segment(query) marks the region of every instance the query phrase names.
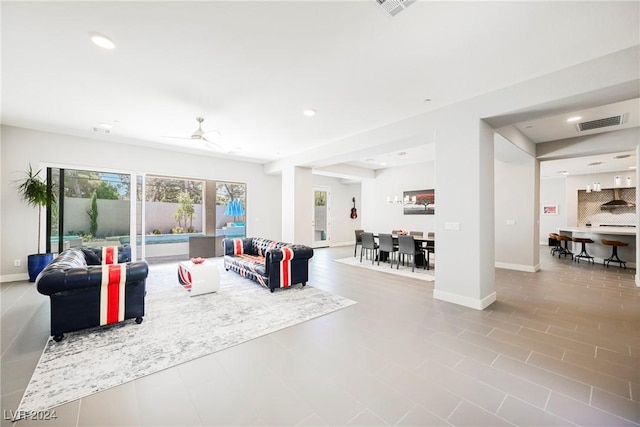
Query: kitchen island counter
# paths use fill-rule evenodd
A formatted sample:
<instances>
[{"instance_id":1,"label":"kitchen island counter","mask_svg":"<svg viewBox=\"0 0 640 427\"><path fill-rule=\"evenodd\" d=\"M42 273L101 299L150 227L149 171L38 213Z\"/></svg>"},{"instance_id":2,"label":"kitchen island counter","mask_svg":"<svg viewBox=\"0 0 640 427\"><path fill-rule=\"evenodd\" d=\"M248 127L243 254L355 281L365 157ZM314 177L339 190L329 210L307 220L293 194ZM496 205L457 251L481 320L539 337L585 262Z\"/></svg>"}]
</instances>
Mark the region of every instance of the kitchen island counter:
<instances>
[{"instance_id":1,"label":"kitchen island counter","mask_svg":"<svg viewBox=\"0 0 640 427\"><path fill-rule=\"evenodd\" d=\"M595 226L589 227L558 227L557 231L562 234L566 234L572 237L590 238L595 243L587 244L586 249L589 254L595 258L595 262L602 264L604 259L609 258L612 252L611 246L602 245L602 240L614 240L621 241L629 245L617 248L619 256L622 260L627 261L627 267L635 268L636 262L636 236L637 232L635 227ZM577 243L573 243L571 251L575 254L579 253L581 249L581 245Z\"/></svg>"},{"instance_id":2,"label":"kitchen island counter","mask_svg":"<svg viewBox=\"0 0 640 427\"><path fill-rule=\"evenodd\" d=\"M637 232L635 227L626 227L604 226L593 226L589 227L558 227L557 232L582 233L603 234L612 235L635 236Z\"/></svg>"}]
</instances>

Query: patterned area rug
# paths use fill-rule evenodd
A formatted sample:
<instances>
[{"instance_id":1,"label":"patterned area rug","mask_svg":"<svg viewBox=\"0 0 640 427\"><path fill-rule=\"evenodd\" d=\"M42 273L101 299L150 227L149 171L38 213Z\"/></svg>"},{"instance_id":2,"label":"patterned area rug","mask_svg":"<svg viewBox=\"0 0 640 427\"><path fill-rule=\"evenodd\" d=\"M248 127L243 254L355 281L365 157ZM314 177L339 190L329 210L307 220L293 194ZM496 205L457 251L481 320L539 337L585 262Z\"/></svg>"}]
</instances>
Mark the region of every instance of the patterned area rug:
<instances>
[{"instance_id":1,"label":"patterned area rug","mask_svg":"<svg viewBox=\"0 0 640 427\"><path fill-rule=\"evenodd\" d=\"M65 334L64 339L57 343L49 339L32 377L26 389L17 413L46 410L235 345L349 306L356 302L313 287L296 285L288 289L279 289L273 293L254 282L224 270L221 259L214 259L219 266L221 286L218 292L190 297L177 280L177 263L151 266L148 278L144 321L138 326L132 319L118 324Z\"/></svg>"},{"instance_id":2,"label":"patterned area rug","mask_svg":"<svg viewBox=\"0 0 640 427\"><path fill-rule=\"evenodd\" d=\"M360 262L360 257L351 257L333 260L345 264L377 271L389 274L398 275L415 279L430 281L435 281L434 271L433 269L427 270L420 267L416 267L414 272L412 272L411 265L404 265L400 264L399 269L396 268L398 264L394 264L393 268L391 268L389 263L381 262L379 266L377 265L377 261L372 265L370 259L365 261L364 257L361 264Z\"/></svg>"}]
</instances>

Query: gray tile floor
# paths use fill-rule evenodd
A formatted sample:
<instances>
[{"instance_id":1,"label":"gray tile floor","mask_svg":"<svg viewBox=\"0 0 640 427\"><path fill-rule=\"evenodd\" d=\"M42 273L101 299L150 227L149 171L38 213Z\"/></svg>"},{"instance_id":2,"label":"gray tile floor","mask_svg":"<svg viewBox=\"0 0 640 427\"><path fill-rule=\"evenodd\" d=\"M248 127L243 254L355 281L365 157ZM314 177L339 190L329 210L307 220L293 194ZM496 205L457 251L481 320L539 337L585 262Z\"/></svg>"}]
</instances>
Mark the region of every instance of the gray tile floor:
<instances>
[{"instance_id":1,"label":"gray tile floor","mask_svg":"<svg viewBox=\"0 0 640 427\"><path fill-rule=\"evenodd\" d=\"M353 255L353 247L318 249L311 263L311 284L360 302L354 306L56 408L57 420L20 422L16 426L38 425L91 426L232 425L345 425L354 426L415 425L495 426L506 425L543 426L567 425L606 426L640 425L640 288L634 287L634 271L551 258L546 247L541 247L541 272L528 273L497 269L496 276L498 301L484 312L433 300L433 284L335 263L332 259ZM48 301L27 281L1 285L1 373L3 426L12 424L5 419L16 407L48 337L49 315Z\"/></svg>"}]
</instances>

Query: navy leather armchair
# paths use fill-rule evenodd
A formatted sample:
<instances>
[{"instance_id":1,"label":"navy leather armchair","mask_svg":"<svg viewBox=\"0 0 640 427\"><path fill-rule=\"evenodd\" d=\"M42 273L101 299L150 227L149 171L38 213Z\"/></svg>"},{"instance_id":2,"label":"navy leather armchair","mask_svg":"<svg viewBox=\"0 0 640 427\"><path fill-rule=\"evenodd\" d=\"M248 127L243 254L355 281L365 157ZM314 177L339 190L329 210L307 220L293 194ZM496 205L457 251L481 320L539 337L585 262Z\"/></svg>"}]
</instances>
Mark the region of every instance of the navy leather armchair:
<instances>
[{"instance_id":1,"label":"navy leather armchair","mask_svg":"<svg viewBox=\"0 0 640 427\"><path fill-rule=\"evenodd\" d=\"M65 333L115 323L129 319L135 319L136 323L141 323L144 315L144 309L146 278L148 274L148 264L144 261L130 262L130 247L124 246L117 249L117 262L112 264L102 265L102 249L80 248L68 249L59 254L39 275L36 280L37 289L41 294L49 296L51 307L51 334L55 341L60 341Z\"/></svg>"}]
</instances>

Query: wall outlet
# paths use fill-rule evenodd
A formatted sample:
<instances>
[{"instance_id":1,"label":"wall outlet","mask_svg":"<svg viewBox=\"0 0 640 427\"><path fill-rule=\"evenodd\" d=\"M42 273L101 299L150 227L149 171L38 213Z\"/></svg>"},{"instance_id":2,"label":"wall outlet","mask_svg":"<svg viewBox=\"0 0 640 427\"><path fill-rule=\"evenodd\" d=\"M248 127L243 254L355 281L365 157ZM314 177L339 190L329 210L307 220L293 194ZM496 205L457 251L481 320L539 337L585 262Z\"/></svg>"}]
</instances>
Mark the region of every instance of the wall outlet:
<instances>
[{"instance_id":1,"label":"wall outlet","mask_svg":"<svg viewBox=\"0 0 640 427\"><path fill-rule=\"evenodd\" d=\"M14 267L20 267L21 265L21 260L19 259L15 259L14 262Z\"/></svg>"}]
</instances>

